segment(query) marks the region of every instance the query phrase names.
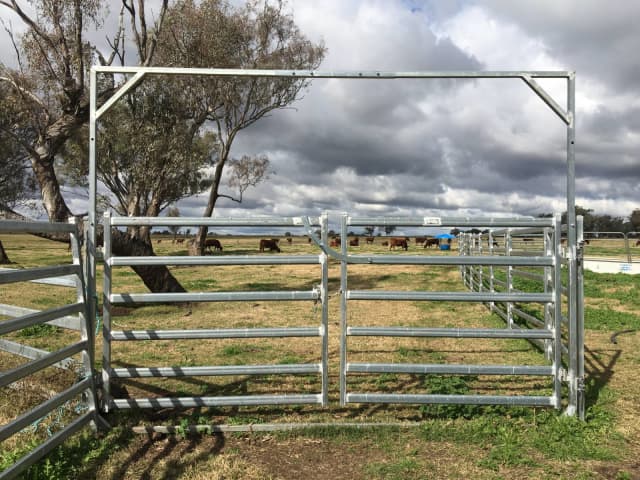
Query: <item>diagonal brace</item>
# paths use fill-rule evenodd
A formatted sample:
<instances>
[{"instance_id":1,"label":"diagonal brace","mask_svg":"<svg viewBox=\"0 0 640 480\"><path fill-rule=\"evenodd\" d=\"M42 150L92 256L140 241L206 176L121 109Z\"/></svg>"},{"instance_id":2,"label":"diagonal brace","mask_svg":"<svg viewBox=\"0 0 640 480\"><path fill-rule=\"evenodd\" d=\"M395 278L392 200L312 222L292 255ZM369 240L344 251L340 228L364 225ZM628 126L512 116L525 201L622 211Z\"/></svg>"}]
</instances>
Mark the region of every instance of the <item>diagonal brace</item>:
<instances>
[{"instance_id":1,"label":"diagonal brace","mask_svg":"<svg viewBox=\"0 0 640 480\"><path fill-rule=\"evenodd\" d=\"M130 90L135 87L141 82L145 75L145 71L139 71L116 91L96 112L95 116L97 120L105 113L121 98Z\"/></svg>"},{"instance_id":2,"label":"diagonal brace","mask_svg":"<svg viewBox=\"0 0 640 480\"><path fill-rule=\"evenodd\" d=\"M573 121L572 115L560 106L542 87L539 83L528 74L523 74L521 77L526 84L560 117L566 125L571 125Z\"/></svg>"}]
</instances>

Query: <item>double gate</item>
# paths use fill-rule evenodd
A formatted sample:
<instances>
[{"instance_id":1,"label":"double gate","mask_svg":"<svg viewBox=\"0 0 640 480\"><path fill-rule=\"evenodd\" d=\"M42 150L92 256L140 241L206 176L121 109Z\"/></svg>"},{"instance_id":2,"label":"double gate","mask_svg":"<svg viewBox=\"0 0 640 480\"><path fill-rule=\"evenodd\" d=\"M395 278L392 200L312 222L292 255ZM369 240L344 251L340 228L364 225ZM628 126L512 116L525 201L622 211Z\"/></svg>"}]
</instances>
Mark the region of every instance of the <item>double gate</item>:
<instances>
[{"instance_id":1,"label":"double gate","mask_svg":"<svg viewBox=\"0 0 640 480\"><path fill-rule=\"evenodd\" d=\"M559 219L442 218L406 217L352 217L345 214L340 219L340 250L330 248L328 240L329 217L324 214L317 218L308 217L223 219L114 217L106 215L104 221L104 308L102 377L104 396L103 410L135 408L308 404L329 405L329 260L340 263L340 287L339 370L338 374L340 406L350 403L487 404L564 407L572 414L578 410L580 370L563 366L563 349L568 359L579 358L581 336L577 335L576 311L562 312L562 292L567 290L561 284L563 260ZM176 225L242 229L283 227L308 237L319 252L313 255L288 255L284 254L126 257L112 255L110 238L111 228L144 226L149 228ZM179 302L278 302L303 301L317 303L321 312L320 324L300 327L176 330L114 330L111 321L113 306ZM300 265L319 265L317 284L311 290L162 293L112 292L112 271L114 267L144 265L193 266ZM318 337L318 362L277 365L190 366L136 366L112 368L111 353L114 343L157 340L254 339L275 338ZM542 344L548 363L544 365L349 362L349 344L356 337L372 337L428 339L523 339ZM540 251L514 252L507 237L505 254L499 255L493 250L487 254L479 246L485 239L460 235L460 255L432 255L391 252L387 254L349 254L349 230L368 226L395 227L403 231L440 232L454 228L510 229L525 234L544 236L544 247ZM277 395L209 396L143 398L116 398L111 393L112 381L125 378L242 375L288 375L317 374L321 379L319 392ZM351 391L349 379L368 374L460 375L489 376L540 376L550 378L552 393L545 395L489 395ZM442 302L486 304L499 313L498 305L506 306L506 327L486 328L419 327L398 323L384 326L350 325L350 305L360 301L437 303ZM392 265L401 269L408 266L446 266L458 268L468 290L458 291L349 289L350 271L356 265ZM517 271L541 269L544 273L539 291L523 291L512 288L495 288L500 281L492 274L483 277L483 269L507 271L506 285ZM540 305L543 313L538 321L521 309L528 304ZM518 312L531 318L526 327L512 320ZM571 336L562 343L563 322L573 328ZM569 382L570 397L563 401L562 387Z\"/></svg>"}]
</instances>

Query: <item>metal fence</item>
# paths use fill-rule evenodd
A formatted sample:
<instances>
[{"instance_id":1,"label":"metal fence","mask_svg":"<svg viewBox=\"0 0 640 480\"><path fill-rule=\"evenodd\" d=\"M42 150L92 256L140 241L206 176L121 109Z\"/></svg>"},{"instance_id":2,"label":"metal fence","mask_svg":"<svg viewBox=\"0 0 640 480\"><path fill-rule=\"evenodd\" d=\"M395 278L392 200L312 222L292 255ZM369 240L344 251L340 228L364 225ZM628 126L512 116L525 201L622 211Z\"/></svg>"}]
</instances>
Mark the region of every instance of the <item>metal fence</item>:
<instances>
[{"instance_id":1,"label":"metal fence","mask_svg":"<svg viewBox=\"0 0 640 480\"><path fill-rule=\"evenodd\" d=\"M552 219L458 218L408 218L350 217L345 215L342 220L341 323L341 403L345 403L490 404L562 407L562 390L560 361L561 339L556 328L560 321L558 291L555 287L560 281L559 245L550 246L540 255L534 252L527 241L520 251L511 251L510 256L486 255L479 249L476 255L470 255L471 244L481 245L472 236L462 235L461 256L389 255L346 255L346 231L351 226L390 225L401 227L432 227L436 224L439 228L500 227L519 228L521 233L538 232L542 229L556 233L560 226ZM497 365L348 363L348 339L355 336L478 339L526 339L545 342L552 362L549 366L530 365ZM390 301L488 303L492 305L531 303L543 305L549 314L546 323L535 329L519 328L512 322L505 328L427 328L404 326L372 327L348 325L348 304L361 300ZM438 375L524 375L547 376L553 378L553 392L552 396L538 395L417 394L349 392L347 382L350 373L369 374L400 373ZM444 291L389 291L348 289L349 264L389 265L460 266L466 284L471 287L472 292ZM512 275L516 268L543 268L547 273L548 288L538 292L520 291L513 289L484 288L483 268L506 268Z\"/></svg>"},{"instance_id":2,"label":"metal fence","mask_svg":"<svg viewBox=\"0 0 640 480\"><path fill-rule=\"evenodd\" d=\"M55 411L71 400L83 397L88 409L0 474L1 479L14 478L89 423L98 421L93 368L93 352L94 338L90 318L86 315L87 303L80 252L79 234L77 224L7 221L0 221L0 233L29 233L70 234L73 262L61 265L0 271L0 284L23 282L39 282L76 288L78 301L67 305L40 311L5 305L0 306L0 314L11 318L0 323L0 336L45 323L80 331L81 340L54 352L38 349L2 338L0 349L32 360L0 373L0 387L7 387L49 367L71 368L72 356L81 354L80 379L77 383L0 427L0 442L8 439L33 423Z\"/></svg>"},{"instance_id":3,"label":"metal fence","mask_svg":"<svg viewBox=\"0 0 640 480\"><path fill-rule=\"evenodd\" d=\"M111 409L216 406L278 405L299 404L328 404L328 327L327 292L328 268L326 255L322 252L316 255L253 255L138 257L114 256L111 247L111 228L145 225L149 227L170 225L244 228L261 227L286 227L295 231L306 227L299 218L271 218L213 219L179 217L175 218L112 217L107 214L104 219L104 284L103 307L103 357L102 368L104 412ZM144 330L113 330L111 320L112 306L180 302L251 302L304 301L320 303L321 313L321 325L302 327L224 329ZM320 269L317 287L306 291L277 291L154 293L141 294L112 291L112 271L114 267L142 265L223 266L270 265L308 265L319 264ZM318 337L320 363L308 364L210 366L141 366L122 368L112 368L111 354L115 342L132 342L150 340L178 340L282 338ZM113 379L134 378L245 375L291 375L316 373L321 376L321 391L315 394L168 397L164 398L114 398L110 392ZM311 227L320 227L322 242L327 243L327 216L310 220Z\"/></svg>"},{"instance_id":4,"label":"metal fence","mask_svg":"<svg viewBox=\"0 0 640 480\"><path fill-rule=\"evenodd\" d=\"M462 267L463 282L472 292L505 293L509 295L518 295L524 292L537 291L550 297L540 308L529 308L523 298L485 302L488 308L502 318L510 331L549 332L548 338L530 336L528 340L540 348L552 365L552 374L555 379L555 401L560 403L562 386L566 383L569 392L566 407L569 413L584 417L584 387L583 290L582 249L583 243L582 218L578 216L577 282L575 289L578 298L572 299L569 295L572 290L568 284L572 277L568 274L569 260L561 238L563 229L560 223L560 217L556 216L550 225L533 228L512 227L507 229L491 230L479 234L465 233L461 235L460 253L470 258L502 258L503 264L489 263L482 260L475 264Z\"/></svg>"}]
</instances>

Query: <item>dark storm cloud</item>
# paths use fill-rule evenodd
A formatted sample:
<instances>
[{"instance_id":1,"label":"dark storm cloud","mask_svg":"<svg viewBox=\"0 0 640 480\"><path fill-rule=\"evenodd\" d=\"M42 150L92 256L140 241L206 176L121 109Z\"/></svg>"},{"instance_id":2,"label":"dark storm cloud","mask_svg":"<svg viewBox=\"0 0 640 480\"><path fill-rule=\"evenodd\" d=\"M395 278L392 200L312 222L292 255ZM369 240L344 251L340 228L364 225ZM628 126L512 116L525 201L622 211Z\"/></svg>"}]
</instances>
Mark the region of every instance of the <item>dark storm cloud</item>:
<instances>
[{"instance_id":1,"label":"dark storm cloud","mask_svg":"<svg viewBox=\"0 0 640 480\"><path fill-rule=\"evenodd\" d=\"M640 31L637 27L637 21L640 16L640 2L607 2L592 0L568 0L559 2L555 0L547 0L532 2L515 2L508 0L489 0L481 4L489 9L498 18L515 22L532 36L543 39L545 45L553 56L563 60L567 66L609 85L612 88L628 91L635 91L640 73L640 63L635 59L640 39Z\"/></svg>"}]
</instances>

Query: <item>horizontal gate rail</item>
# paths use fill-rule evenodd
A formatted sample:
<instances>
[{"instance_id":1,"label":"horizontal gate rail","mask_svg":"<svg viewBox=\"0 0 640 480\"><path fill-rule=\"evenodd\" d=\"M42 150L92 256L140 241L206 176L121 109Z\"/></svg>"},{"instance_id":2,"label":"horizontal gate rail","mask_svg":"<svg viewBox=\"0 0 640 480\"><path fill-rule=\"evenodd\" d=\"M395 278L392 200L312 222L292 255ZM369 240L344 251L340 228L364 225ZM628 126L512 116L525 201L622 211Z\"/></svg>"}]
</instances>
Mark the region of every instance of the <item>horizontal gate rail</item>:
<instances>
[{"instance_id":1,"label":"horizontal gate rail","mask_svg":"<svg viewBox=\"0 0 640 480\"><path fill-rule=\"evenodd\" d=\"M322 239L326 242L328 221L326 216L313 218L287 217L223 218L180 217L176 218L116 217L106 214L104 220L105 241L104 246L104 274L103 371L104 409L147 408L242 405L283 404L310 403L328 405L328 358L327 317L328 262L325 252L315 255L254 255L158 256L124 257L111 255L111 228L118 226L172 226L263 227L283 227L305 229L310 225L321 227ZM206 366L137 366L122 368L111 368L112 342L126 341L279 338L293 338L297 337L316 337L320 339L321 363L274 365ZM312 327L234 328L163 330L159 329L131 330L111 330L111 305L200 302L273 302L277 301L306 301L322 304L321 326ZM112 293L112 268L138 265L179 265L220 267L250 265L319 265L321 270L320 285L309 290L160 293ZM294 375L298 374L320 374L322 387L320 394L263 395L163 398L111 398L110 385L113 379L169 377L255 375Z\"/></svg>"},{"instance_id":2,"label":"horizontal gate rail","mask_svg":"<svg viewBox=\"0 0 640 480\"><path fill-rule=\"evenodd\" d=\"M418 292L404 291L386 291L364 290L349 290L346 294L348 300L383 300L406 301L446 301L469 302L514 302L518 301L525 302L546 303L554 300L552 295L543 293L520 293L462 292L428 292L422 291Z\"/></svg>"},{"instance_id":3,"label":"horizontal gate rail","mask_svg":"<svg viewBox=\"0 0 640 480\"><path fill-rule=\"evenodd\" d=\"M22 270L0 271L0 284L28 281L51 277L56 277L70 274L83 275L79 265L59 265L57 266L51 266L35 268L31 268Z\"/></svg>"},{"instance_id":4,"label":"horizontal gate rail","mask_svg":"<svg viewBox=\"0 0 640 480\"><path fill-rule=\"evenodd\" d=\"M190 302L221 302L244 301L302 301L319 300L321 293L317 290L309 291L272 291L250 292L208 292L186 293L162 293L140 294L127 293L121 294L113 294L109 295L109 301L114 304L157 303L164 303L175 302L179 303Z\"/></svg>"},{"instance_id":5,"label":"horizontal gate rail","mask_svg":"<svg viewBox=\"0 0 640 480\"><path fill-rule=\"evenodd\" d=\"M78 417L71 422L63 429L57 432L44 443L37 447L19 460L10 467L0 472L0 479L5 480L16 478L21 473L28 468L36 463L69 438L95 420L95 416L93 412L88 412Z\"/></svg>"},{"instance_id":6,"label":"horizontal gate rail","mask_svg":"<svg viewBox=\"0 0 640 480\"><path fill-rule=\"evenodd\" d=\"M347 363L347 372L362 373L386 373L409 374L436 374L459 375L518 375L549 376L553 374L553 369L549 366L521 366L499 365L463 365L441 364L408 364L386 363Z\"/></svg>"},{"instance_id":7,"label":"horizontal gate rail","mask_svg":"<svg viewBox=\"0 0 640 480\"><path fill-rule=\"evenodd\" d=\"M288 364L284 365L250 365L228 366L198 367L137 367L115 368L111 370L112 377L117 378L179 377L198 376L220 376L253 375L292 374L302 374L321 373L322 368L321 364Z\"/></svg>"},{"instance_id":8,"label":"horizontal gate rail","mask_svg":"<svg viewBox=\"0 0 640 480\"><path fill-rule=\"evenodd\" d=\"M216 339L249 338L273 338L296 337L309 337L320 336L322 333L322 327L278 327L274 328L254 328L232 329L206 329L184 330L142 330L110 331L109 338L115 341L140 340Z\"/></svg>"},{"instance_id":9,"label":"horizontal gate rail","mask_svg":"<svg viewBox=\"0 0 640 480\"><path fill-rule=\"evenodd\" d=\"M38 359L15 368L4 372L0 376L0 387L4 387L20 379L37 372L62 360L70 357L87 349L88 345L87 341L81 341L54 352L52 352Z\"/></svg>"},{"instance_id":10,"label":"horizontal gate rail","mask_svg":"<svg viewBox=\"0 0 640 480\"><path fill-rule=\"evenodd\" d=\"M138 408L143 409L174 408L214 407L235 406L287 405L314 404L323 404L322 394L290 394L288 395L260 395L248 396L190 397L135 398L117 399L111 399L111 406L120 409Z\"/></svg>"},{"instance_id":11,"label":"horizontal gate rail","mask_svg":"<svg viewBox=\"0 0 640 480\"><path fill-rule=\"evenodd\" d=\"M456 404L489 405L530 406L544 406L555 407L557 404L556 398L552 396L545 396L473 395L469 394L465 395L421 394L388 394L366 393L348 393L345 400L349 403L387 403L410 404Z\"/></svg>"},{"instance_id":12,"label":"horizontal gate rail","mask_svg":"<svg viewBox=\"0 0 640 480\"><path fill-rule=\"evenodd\" d=\"M0 335L2 335L24 328L46 322L75 313L79 313L83 311L85 307L85 303L76 303L43 311L39 311L6 321L0 322Z\"/></svg>"},{"instance_id":13,"label":"horizontal gate rail","mask_svg":"<svg viewBox=\"0 0 640 480\"><path fill-rule=\"evenodd\" d=\"M109 265L114 266L162 265L191 266L202 266L206 265L219 266L258 265L307 265L318 264L321 260L319 255L305 255L251 256L247 255L245 256L227 256L223 257L201 256L178 257L156 256L126 257L113 257L109 259Z\"/></svg>"},{"instance_id":14,"label":"horizontal gate rail","mask_svg":"<svg viewBox=\"0 0 640 480\"><path fill-rule=\"evenodd\" d=\"M347 334L351 336L375 336L398 337L426 337L449 338L495 338L512 339L516 338L549 339L553 338L553 333L548 330L518 330L501 328L495 329L488 329L440 328L396 327L347 327Z\"/></svg>"},{"instance_id":15,"label":"horizontal gate rail","mask_svg":"<svg viewBox=\"0 0 640 480\"><path fill-rule=\"evenodd\" d=\"M0 305L0 314L13 318L0 322L0 335L47 323L80 331L81 340L52 352L39 349L7 339L0 339L0 349L32 360L12 369L0 372L0 388L13 385L20 380L52 366L78 370L81 380L0 427L0 441L8 439L29 425L74 400L87 405L88 409L8 468L0 472L0 480L14 478L46 455L83 427L91 423L95 427L101 420L97 413L96 395L93 371L93 328L88 313L82 264L80 257L79 233L76 220L66 223L0 221L0 233L68 233L71 244L72 264L22 269L3 269L0 273L0 284L29 281L67 287L76 287L77 302L41 311L12 305ZM76 362L73 357L81 353L81 363Z\"/></svg>"},{"instance_id":16,"label":"horizontal gate rail","mask_svg":"<svg viewBox=\"0 0 640 480\"><path fill-rule=\"evenodd\" d=\"M378 264L393 265L425 265L448 266L477 265L481 265L506 266L510 265L529 266L553 266L553 260L547 257L535 256L510 257L482 256L470 258L458 256L454 257L433 256L391 255L348 255L348 262L351 264L370 264L374 265Z\"/></svg>"},{"instance_id":17,"label":"horizontal gate rail","mask_svg":"<svg viewBox=\"0 0 640 480\"><path fill-rule=\"evenodd\" d=\"M11 317L18 317L41 312L41 310L27 308L14 306L12 305L0 304L0 315L5 315ZM48 321L45 323L52 325L71 330L80 330L80 319L76 316L63 316L65 317L56 318Z\"/></svg>"},{"instance_id":18,"label":"horizontal gate rail","mask_svg":"<svg viewBox=\"0 0 640 480\"><path fill-rule=\"evenodd\" d=\"M33 360L41 358L49 354L50 352L42 349L36 348L6 339L0 339L0 350L12 354L19 355L19 356ZM76 362L71 359L65 359L51 365L59 368L69 370L75 368Z\"/></svg>"},{"instance_id":19,"label":"horizontal gate rail","mask_svg":"<svg viewBox=\"0 0 640 480\"><path fill-rule=\"evenodd\" d=\"M506 217L458 217L454 216L448 217L414 217L410 216L402 217L387 216L371 217L363 217L350 216L346 219L348 226L358 226L363 227L372 225L381 226L413 227L494 227L536 227L531 231L539 232L541 227L548 227L552 226L552 219L547 218L519 217L510 218ZM523 228L523 232L529 231Z\"/></svg>"}]
</instances>

